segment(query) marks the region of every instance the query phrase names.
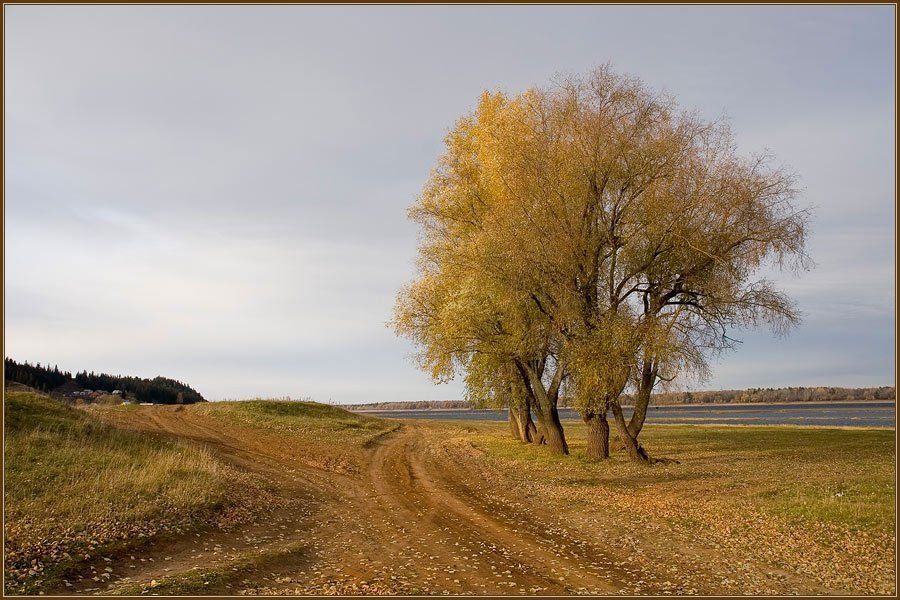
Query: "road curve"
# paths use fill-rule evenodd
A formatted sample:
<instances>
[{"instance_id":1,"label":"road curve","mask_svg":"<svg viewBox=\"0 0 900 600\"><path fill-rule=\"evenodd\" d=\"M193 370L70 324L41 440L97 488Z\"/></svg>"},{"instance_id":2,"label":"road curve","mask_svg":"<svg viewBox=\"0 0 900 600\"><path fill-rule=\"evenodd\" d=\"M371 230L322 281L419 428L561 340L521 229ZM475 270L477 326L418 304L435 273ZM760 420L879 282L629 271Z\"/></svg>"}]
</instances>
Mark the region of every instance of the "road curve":
<instances>
[{"instance_id":1,"label":"road curve","mask_svg":"<svg viewBox=\"0 0 900 600\"><path fill-rule=\"evenodd\" d=\"M201 413L170 407L145 407L131 412L124 426L202 443L224 462L261 479L283 502L262 520L225 531L213 528L148 544L145 548L95 565L73 581L76 585L60 591L90 594L120 591L194 573L235 573L217 577L204 592L218 594L259 593L522 594L611 594L621 589L621 582L630 575L617 567L603 549L569 539L558 528L543 523L540 515L526 509L509 507L501 512L473 483L460 458L435 429L410 422L371 443L350 475L312 466L277 444L265 444ZM91 575L108 566L114 575L100 584ZM248 555L253 557L253 567L246 567Z\"/></svg>"}]
</instances>

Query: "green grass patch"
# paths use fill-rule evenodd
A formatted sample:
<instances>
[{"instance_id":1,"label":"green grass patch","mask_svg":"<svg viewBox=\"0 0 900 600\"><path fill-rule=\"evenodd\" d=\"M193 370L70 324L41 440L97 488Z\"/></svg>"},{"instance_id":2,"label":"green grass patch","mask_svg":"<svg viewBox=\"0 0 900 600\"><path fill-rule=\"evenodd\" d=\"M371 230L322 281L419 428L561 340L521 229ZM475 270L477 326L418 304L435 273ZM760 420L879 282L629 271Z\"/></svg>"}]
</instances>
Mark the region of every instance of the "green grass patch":
<instances>
[{"instance_id":1,"label":"green grass patch","mask_svg":"<svg viewBox=\"0 0 900 600\"><path fill-rule=\"evenodd\" d=\"M315 440L326 441L341 441L354 445L363 446L372 439L396 427L397 423L394 421L357 414L338 407L312 402L290 401L248 400L244 401L213 403L191 406L192 410L202 412L211 417L225 419L242 426L282 433L305 435Z\"/></svg>"},{"instance_id":2,"label":"green grass patch","mask_svg":"<svg viewBox=\"0 0 900 600\"><path fill-rule=\"evenodd\" d=\"M584 454L585 427L579 423L566 422L565 427L571 453L568 457L553 455L545 448L524 445L510 438L503 424L482 424L471 440L493 460L522 467L542 480L564 487L605 487L617 490L641 490L655 485L661 492L687 497L713 498L724 503L737 503L798 522L823 522L860 530L893 531L895 523L895 443L893 430L780 427L647 426L642 434L642 441L652 455L676 459L680 464L644 466L630 464L622 453L614 453L610 460L598 463L587 460Z\"/></svg>"},{"instance_id":3,"label":"green grass patch","mask_svg":"<svg viewBox=\"0 0 900 600\"><path fill-rule=\"evenodd\" d=\"M122 544L127 540L150 537L168 528L188 524L200 514L214 511L228 501L228 469L201 447L114 428L87 413L36 393L14 392L7 395L5 403L5 493L6 526L5 535L7 592L32 592L60 571L60 566Z\"/></svg>"},{"instance_id":4,"label":"green grass patch","mask_svg":"<svg viewBox=\"0 0 900 600\"><path fill-rule=\"evenodd\" d=\"M759 501L774 511L787 517L844 524L860 529L874 529L891 530L895 521L895 490L880 478L836 476L823 481L800 481L788 486L780 486L758 493Z\"/></svg>"}]
</instances>

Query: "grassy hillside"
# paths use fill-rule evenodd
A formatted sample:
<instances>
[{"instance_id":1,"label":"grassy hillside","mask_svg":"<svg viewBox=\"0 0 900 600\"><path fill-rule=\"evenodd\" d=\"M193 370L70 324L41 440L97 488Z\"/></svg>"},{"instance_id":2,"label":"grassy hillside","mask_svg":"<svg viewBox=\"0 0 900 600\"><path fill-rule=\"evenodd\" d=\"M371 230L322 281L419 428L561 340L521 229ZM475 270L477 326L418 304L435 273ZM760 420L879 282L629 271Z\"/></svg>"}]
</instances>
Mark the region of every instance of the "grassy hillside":
<instances>
[{"instance_id":1,"label":"grassy hillside","mask_svg":"<svg viewBox=\"0 0 900 600\"><path fill-rule=\"evenodd\" d=\"M369 444L396 426L388 421L357 415L339 408L308 402L253 401L182 406L88 406L78 409L32 390L8 391L5 407L6 447L6 557L7 593L32 593L63 583L72 571L85 569L84 563L119 554L161 534L176 534L209 524L224 525L257 517L273 505L257 476L227 465L201 442L219 440L193 436L193 432L209 432L239 440L247 448L262 448L295 462L338 472L355 471L358 457ZM162 436L157 419L163 419L170 429ZM103 586L106 576L100 567L96 585Z\"/></svg>"},{"instance_id":2,"label":"grassy hillside","mask_svg":"<svg viewBox=\"0 0 900 600\"><path fill-rule=\"evenodd\" d=\"M6 579L8 592L27 592L64 573L67 567L87 557L166 531L177 530L224 507L229 501L227 491L235 474L200 447L119 430L82 411L33 392L11 392L5 401L6 509Z\"/></svg>"},{"instance_id":3,"label":"grassy hillside","mask_svg":"<svg viewBox=\"0 0 900 600\"><path fill-rule=\"evenodd\" d=\"M216 423L217 430L241 437L245 444L259 447L278 454L287 460L328 471L347 474L357 473L368 448L383 436L397 428L398 424L394 421L358 415L337 407L312 402L251 400L247 401L195 405L186 408L191 414L200 415Z\"/></svg>"},{"instance_id":4,"label":"grassy hillside","mask_svg":"<svg viewBox=\"0 0 900 600\"><path fill-rule=\"evenodd\" d=\"M249 400L236 402L212 403L191 408L192 410L218 418L232 421L256 429L310 436L310 440L333 441L340 441L354 445L365 445L374 437L391 428L391 422L386 420L353 413L339 407L312 402L289 401Z\"/></svg>"}]
</instances>

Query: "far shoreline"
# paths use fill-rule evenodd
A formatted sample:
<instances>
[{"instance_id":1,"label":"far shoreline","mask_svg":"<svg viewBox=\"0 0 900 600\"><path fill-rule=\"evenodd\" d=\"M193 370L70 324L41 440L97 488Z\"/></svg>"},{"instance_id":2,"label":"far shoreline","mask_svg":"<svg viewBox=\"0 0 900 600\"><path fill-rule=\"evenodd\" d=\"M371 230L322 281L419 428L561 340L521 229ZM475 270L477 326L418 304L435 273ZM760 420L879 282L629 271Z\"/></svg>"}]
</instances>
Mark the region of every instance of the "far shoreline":
<instances>
[{"instance_id":1,"label":"far shoreline","mask_svg":"<svg viewBox=\"0 0 900 600\"><path fill-rule=\"evenodd\" d=\"M781 406L831 404L896 403L896 398L892 399L874 399L870 400L860 399L834 400L821 400L786 402L756 402L734 403L701 403L650 405L649 410L663 408L682 408L740 406ZM367 409L343 407L348 411L360 413L414 412L501 412L507 410L503 408L486 408L482 409L470 408L405 408L383 409L371 408ZM634 406L630 404L623 404L623 410ZM559 406L560 409L576 409L568 406Z\"/></svg>"}]
</instances>

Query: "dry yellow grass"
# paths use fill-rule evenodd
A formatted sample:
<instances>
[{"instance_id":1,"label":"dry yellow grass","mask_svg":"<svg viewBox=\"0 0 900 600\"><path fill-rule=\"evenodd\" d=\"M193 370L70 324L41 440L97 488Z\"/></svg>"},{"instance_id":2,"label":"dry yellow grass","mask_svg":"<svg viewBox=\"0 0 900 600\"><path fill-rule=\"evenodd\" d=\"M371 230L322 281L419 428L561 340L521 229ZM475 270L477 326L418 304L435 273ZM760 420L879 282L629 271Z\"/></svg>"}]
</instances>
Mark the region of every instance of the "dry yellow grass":
<instances>
[{"instance_id":1,"label":"dry yellow grass","mask_svg":"<svg viewBox=\"0 0 900 600\"><path fill-rule=\"evenodd\" d=\"M778 593L779 578L791 573L816 580L826 589L852 590L856 593L892 594L895 590L895 432L890 430L766 427L649 426L642 436L652 454L678 459L681 463L646 467L629 463L620 452L604 463L589 462L584 455L584 426L579 423L566 423L573 456L561 457L511 439L503 425L482 423L455 437L455 444L483 452L475 463L485 464L490 478L501 477L511 494L546 504L569 525L586 527L612 544L646 549L634 558L652 570L711 571L703 577L720 582L716 593ZM697 557L708 551L709 557L696 565L682 560L691 552ZM782 564L781 571L762 566Z\"/></svg>"},{"instance_id":2,"label":"dry yellow grass","mask_svg":"<svg viewBox=\"0 0 900 600\"><path fill-rule=\"evenodd\" d=\"M375 418L349 412L343 408L310 402L259 400L248 400L237 402L215 403L191 405L188 410L220 420L239 424L250 429L276 432L293 436L299 436L308 441L325 443L339 442L344 445L363 446L373 438L392 428L395 423L387 419Z\"/></svg>"},{"instance_id":3,"label":"dry yellow grass","mask_svg":"<svg viewBox=\"0 0 900 600\"><path fill-rule=\"evenodd\" d=\"M351 413L338 407L309 402L295 402L255 400L237 402L201 404L185 407L186 411L215 423L218 429L240 436L242 443L252 446L264 446L267 452L275 452L303 464L335 472L356 473L363 462L366 448L384 435L397 427L398 422Z\"/></svg>"},{"instance_id":4,"label":"dry yellow grass","mask_svg":"<svg viewBox=\"0 0 900 600\"><path fill-rule=\"evenodd\" d=\"M237 475L202 447L119 430L97 420L94 416L35 393L15 392L6 396L5 417L6 495L6 557L7 591L27 592L66 569L66 565L83 556L184 526L227 504L229 484Z\"/></svg>"}]
</instances>

